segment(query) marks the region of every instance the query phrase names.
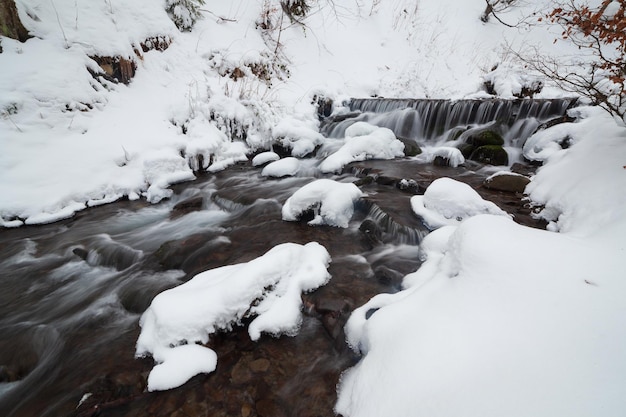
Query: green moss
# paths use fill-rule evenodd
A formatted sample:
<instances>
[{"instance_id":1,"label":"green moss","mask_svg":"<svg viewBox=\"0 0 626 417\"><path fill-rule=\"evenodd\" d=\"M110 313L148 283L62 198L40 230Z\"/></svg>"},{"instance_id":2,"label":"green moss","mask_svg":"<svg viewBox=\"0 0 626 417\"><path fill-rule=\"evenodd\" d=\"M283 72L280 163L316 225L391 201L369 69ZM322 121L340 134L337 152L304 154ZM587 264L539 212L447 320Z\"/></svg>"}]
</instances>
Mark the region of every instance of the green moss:
<instances>
[{"instance_id":1,"label":"green moss","mask_svg":"<svg viewBox=\"0 0 626 417\"><path fill-rule=\"evenodd\" d=\"M490 130L484 130L479 133L468 138L467 143L473 145L477 147L486 146L490 146L494 145L501 146L505 143L501 135L497 132Z\"/></svg>"},{"instance_id":2,"label":"green moss","mask_svg":"<svg viewBox=\"0 0 626 417\"><path fill-rule=\"evenodd\" d=\"M486 164L497 165L508 165L508 155L506 151L502 146L494 145L487 145L479 147L471 154L469 159L478 162Z\"/></svg>"}]
</instances>

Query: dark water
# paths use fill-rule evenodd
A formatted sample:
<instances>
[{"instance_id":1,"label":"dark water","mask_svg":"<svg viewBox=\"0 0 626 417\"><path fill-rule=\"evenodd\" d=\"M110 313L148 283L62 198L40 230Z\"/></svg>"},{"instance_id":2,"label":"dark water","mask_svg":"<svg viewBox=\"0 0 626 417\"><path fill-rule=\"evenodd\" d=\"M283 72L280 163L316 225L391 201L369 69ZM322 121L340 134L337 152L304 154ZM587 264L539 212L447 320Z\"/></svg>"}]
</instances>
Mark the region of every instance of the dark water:
<instances>
[{"instance_id":1,"label":"dark water","mask_svg":"<svg viewBox=\"0 0 626 417\"><path fill-rule=\"evenodd\" d=\"M281 206L294 191L314 178L267 179L260 177L260 169L242 163L217 174L200 175L196 181L175 186L172 199L153 206L141 201L123 201L79 212L74 218L48 225L0 230L0 416L332 416L340 373L358 360L346 347L342 328L351 311L377 293L398 291L403 276L418 269L418 242L428 232L410 210L409 198L422 191L435 179L446 175L468 183L524 224L539 226L518 195L490 191L480 186L487 174L477 164L463 168L438 167L405 159L392 161L374 161L351 164L342 175L330 177L345 182L356 182L368 196L358 203L350 228L316 227L281 220ZM297 337L263 337L257 342L251 342L244 327L213 336L208 344L219 354L216 373L197 376L178 389L148 394L145 380L153 364L151 358L135 359L134 352L139 330L138 319L156 294L184 282L203 270L252 260L280 243L291 242L304 244L314 240L324 245L332 256L330 284L303 297L305 320ZM413 187L401 190L399 179L414 179Z\"/></svg>"}]
</instances>

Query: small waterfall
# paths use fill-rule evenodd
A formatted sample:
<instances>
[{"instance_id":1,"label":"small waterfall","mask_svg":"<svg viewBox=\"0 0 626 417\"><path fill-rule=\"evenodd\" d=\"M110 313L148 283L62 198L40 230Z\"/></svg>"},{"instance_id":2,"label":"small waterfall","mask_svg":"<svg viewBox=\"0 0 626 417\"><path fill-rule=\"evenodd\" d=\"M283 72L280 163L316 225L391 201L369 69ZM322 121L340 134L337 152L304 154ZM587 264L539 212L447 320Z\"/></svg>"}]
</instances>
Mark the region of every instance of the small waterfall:
<instances>
[{"instance_id":1,"label":"small waterfall","mask_svg":"<svg viewBox=\"0 0 626 417\"><path fill-rule=\"evenodd\" d=\"M533 99L505 100L501 99L452 101L448 100L418 99L354 98L347 104L353 117L340 116L336 122L331 117L322 128L322 133L329 137L343 137L346 128L357 121L364 121L393 130L396 136L421 142L428 141L444 141L457 138L458 134L467 128L490 124L504 136L509 137L510 130L517 136L513 139L524 140L533 133L542 122L565 115L566 111L576 104L576 99L563 98L559 99Z\"/></svg>"},{"instance_id":2,"label":"small waterfall","mask_svg":"<svg viewBox=\"0 0 626 417\"><path fill-rule=\"evenodd\" d=\"M418 229L399 223L374 202L366 200L362 200L357 203L356 209L366 214L365 219L373 222L381 234L378 238L385 243L403 244L414 245L418 245L429 232L426 228Z\"/></svg>"}]
</instances>

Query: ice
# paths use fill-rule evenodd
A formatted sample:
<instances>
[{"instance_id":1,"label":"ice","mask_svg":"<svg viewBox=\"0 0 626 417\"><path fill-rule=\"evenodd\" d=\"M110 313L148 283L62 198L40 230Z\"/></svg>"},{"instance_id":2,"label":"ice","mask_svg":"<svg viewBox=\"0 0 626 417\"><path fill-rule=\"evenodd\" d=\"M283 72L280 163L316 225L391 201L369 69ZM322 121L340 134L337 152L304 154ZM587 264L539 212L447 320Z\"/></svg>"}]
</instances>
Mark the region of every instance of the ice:
<instances>
[{"instance_id":1,"label":"ice","mask_svg":"<svg viewBox=\"0 0 626 417\"><path fill-rule=\"evenodd\" d=\"M354 211L354 203L364 195L357 186L351 183L342 183L327 179L318 179L302 187L293 194L284 204L282 210L282 219L288 221L297 221L307 211L312 209L314 218L308 222L309 225L330 225L344 228L348 227L349 223Z\"/></svg>"},{"instance_id":2,"label":"ice","mask_svg":"<svg viewBox=\"0 0 626 417\"><path fill-rule=\"evenodd\" d=\"M296 334L301 323L301 293L313 290L327 283L330 278L327 268L331 260L326 248L315 242L304 245L289 243L276 246L264 255L249 262L213 269L197 275L186 283L157 295L141 318L141 332L137 342L136 356L151 355L157 363L148 377L148 387L150 391L168 389L181 385L196 374L213 372L216 365L216 354L210 349L197 343L206 343L214 332L240 325L243 317L254 317L248 328L251 339L257 341L263 332L274 336Z\"/></svg>"}]
</instances>

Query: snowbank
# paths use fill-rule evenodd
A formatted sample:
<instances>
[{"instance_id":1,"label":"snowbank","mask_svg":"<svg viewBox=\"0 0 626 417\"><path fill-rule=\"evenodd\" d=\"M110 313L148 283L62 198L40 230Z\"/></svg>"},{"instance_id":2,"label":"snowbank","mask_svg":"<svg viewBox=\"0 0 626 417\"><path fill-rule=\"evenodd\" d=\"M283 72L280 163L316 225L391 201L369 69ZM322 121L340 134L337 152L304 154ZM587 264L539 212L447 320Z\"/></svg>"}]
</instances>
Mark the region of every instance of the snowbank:
<instances>
[{"instance_id":1,"label":"snowbank","mask_svg":"<svg viewBox=\"0 0 626 417\"><path fill-rule=\"evenodd\" d=\"M286 221L298 221L305 211L312 210L314 218L307 223L310 225L327 225L347 228L354 211L354 203L364 195L357 186L351 183L340 183L332 180L324 179L320 179L312 182L302 187L293 194L284 204L282 210L282 218Z\"/></svg>"},{"instance_id":2,"label":"snowbank","mask_svg":"<svg viewBox=\"0 0 626 417\"><path fill-rule=\"evenodd\" d=\"M480 214L488 214L504 216L510 216L494 204L481 198L479 194L468 185L449 178L438 178L426 190L423 196L412 196L411 201L411 208L416 215L422 218L424 222L429 228L434 229L447 225L456 225L468 218Z\"/></svg>"},{"instance_id":3,"label":"snowbank","mask_svg":"<svg viewBox=\"0 0 626 417\"><path fill-rule=\"evenodd\" d=\"M275 247L262 256L247 263L227 266L203 272L184 284L157 295L141 318L141 333L137 341L136 356L151 355L157 363L148 377L148 387L150 391L170 389L181 385L198 373L209 373L215 369L217 357L214 351L198 344L207 342L210 335L220 330L230 329L246 316L255 316L247 329L252 340L258 340L263 332L276 336L283 334L292 335L297 333L301 320L301 293L315 289L325 284L330 278L327 269L331 259L325 248L314 242L305 245L283 244Z\"/></svg>"},{"instance_id":4,"label":"snowbank","mask_svg":"<svg viewBox=\"0 0 626 417\"><path fill-rule=\"evenodd\" d=\"M391 159L404 156L404 145L401 141L397 140L394 133L389 129L374 126L365 122L357 122L350 126L346 131L346 137L345 144L337 151L325 159L320 165L320 170L325 173L338 172L346 165L352 162L370 159Z\"/></svg>"},{"instance_id":5,"label":"snowbank","mask_svg":"<svg viewBox=\"0 0 626 417\"><path fill-rule=\"evenodd\" d=\"M342 377L336 411L346 416L417 415L442 416L469 415L492 416L587 416L592 415L619 416L626 406L626 386L624 382L626 338L622 330L626 324L626 307L622 301L626 288L622 272L626 263L615 248L595 247L587 242L548 232L522 227L501 216L480 215L467 220L459 226L440 229L426 237L422 248L426 261L418 271L405 279L405 290L393 295L379 295L353 313L346 327L348 342L366 356Z\"/></svg>"},{"instance_id":6,"label":"snowbank","mask_svg":"<svg viewBox=\"0 0 626 417\"><path fill-rule=\"evenodd\" d=\"M599 108L584 108L576 110L575 114L581 118L578 122L564 124L539 132L529 139L524 147L525 156L545 161L546 165L539 170L526 189L532 201L545 206L540 215L550 222L549 229L579 236L585 236L616 228L624 218L624 208L626 204L626 174L626 129L616 124L612 118ZM565 149L560 145L566 141L568 145Z\"/></svg>"}]
</instances>

